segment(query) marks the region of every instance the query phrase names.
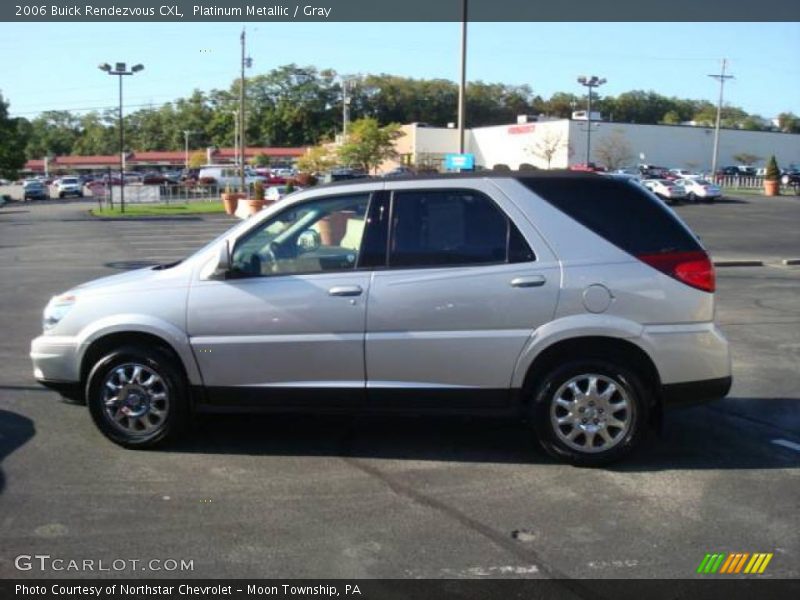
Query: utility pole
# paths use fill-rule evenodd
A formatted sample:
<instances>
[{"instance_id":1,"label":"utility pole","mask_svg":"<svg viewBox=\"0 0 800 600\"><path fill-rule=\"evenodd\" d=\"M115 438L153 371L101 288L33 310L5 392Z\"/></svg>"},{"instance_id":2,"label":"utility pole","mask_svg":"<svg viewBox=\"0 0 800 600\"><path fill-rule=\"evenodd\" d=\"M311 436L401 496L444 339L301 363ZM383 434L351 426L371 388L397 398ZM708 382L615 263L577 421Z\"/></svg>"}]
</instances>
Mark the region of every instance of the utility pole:
<instances>
[{"instance_id":1,"label":"utility pole","mask_svg":"<svg viewBox=\"0 0 800 600\"><path fill-rule=\"evenodd\" d=\"M349 80L343 78L342 82L343 102L343 121L342 144L346 143L348 128L350 117L350 106L351 98L349 97L347 88Z\"/></svg>"},{"instance_id":2,"label":"utility pole","mask_svg":"<svg viewBox=\"0 0 800 600\"><path fill-rule=\"evenodd\" d=\"M249 196L249 192L246 187L245 168L245 142L244 133L245 111L245 76L246 54L246 33L244 27L240 36L241 46L241 73L240 96L239 123L239 132L240 154L241 159L240 166L241 191Z\"/></svg>"},{"instance_id":3,"label":"utility pole","mask_svg":"<svg viewBox=\"0 0 800 600\"><path fill-rule=\"evenodd\" d=\"M712 180L716 177L719 147L719 143L721 116L721 112L723 103L724 85L726 80L735 78L731 75L726 75L727 59L722 59L721 71L720 74L711 74L707 76L718 80L720 85L715 126L715 130L711 170L712 176Z\"/></svg>"},{"instance_id":4,"label":"utility pole","mask_svg":"<svg viewBox=\"0 0 800 600\"><path fill-rule=\"evenodd\" d=\"M232 110L231 113L234 117L234 136L233 140L234 152L234 164L238 166L239 164L239 143L238 139L239 133L239 127L238 120L239 110Z\"/></svg>"},{"instance_id":5,"label":"utility pole","mask_svg":"<svg viewBox=\"0 0 800 600\"><path fill-rule=\"evenodd\" d=\"M468 0L462 0L461 46L460 79L458 105L458 121L459 143L459 154L463 154L465 149L464 139L465 135L466 76L466 58L467 42Z\"/></svg>"}]
</instances>

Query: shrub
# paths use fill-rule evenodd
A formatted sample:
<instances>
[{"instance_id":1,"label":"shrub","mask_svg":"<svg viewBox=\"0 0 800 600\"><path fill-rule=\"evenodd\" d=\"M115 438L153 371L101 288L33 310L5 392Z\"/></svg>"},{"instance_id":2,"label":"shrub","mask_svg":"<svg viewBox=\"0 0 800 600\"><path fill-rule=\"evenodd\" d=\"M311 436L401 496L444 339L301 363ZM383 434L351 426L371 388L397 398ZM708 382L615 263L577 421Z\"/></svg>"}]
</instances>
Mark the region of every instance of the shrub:
<instances>
[{"instance_id":1,"label":"shrub","mask_svg":"<svg viewBox=\"0 0 800 600\"><path fill-rule=\"evenodd\" d=\"M260 180L256 180L253 186L254 199L259 200L264 200L264 183Z\"/></svg>"},{"instance_id":2,"label":"shrub","mask_svg":"<svg viewBox=\"0 0 800 600\"><path fill-rule=\"evenodd\" d=\"M776 155L772 155L769 160L766 167L765 180L770 181L778 181L780 177L780 172L775 156Z\"/></svg>"}]
</instances>

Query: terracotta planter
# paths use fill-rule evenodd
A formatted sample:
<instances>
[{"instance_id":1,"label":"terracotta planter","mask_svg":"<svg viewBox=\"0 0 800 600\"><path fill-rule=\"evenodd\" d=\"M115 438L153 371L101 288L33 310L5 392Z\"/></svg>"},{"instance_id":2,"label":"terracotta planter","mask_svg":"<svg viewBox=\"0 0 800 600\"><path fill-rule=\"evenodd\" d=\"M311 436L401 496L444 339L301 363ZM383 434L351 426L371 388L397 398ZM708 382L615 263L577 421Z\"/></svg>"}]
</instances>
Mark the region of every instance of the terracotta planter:
<instances>
[{"instance_id":1,"label":"terracotta planter","mask_svg":"<svg viewBox=\"0 0 800 600\"><path fill-rule=\"evenodd\" d=\"M234 215L236 211L237 205L240 199L244 198L244 194L236 192L232 192L230 193L223 193L221 196L222 201L226 214L230 215Z\"/></svg>"},{"instance_id":2,"label":"terracotta planter","mask_svg":"<svg viewBox=\"0 0 800 600\"><path fill-rule=\"evenodd\" d=\"M337 246L341 240L345 236L346 231L348 216L341 212L337 212L325 217L318 222L318 226L320 237L320 244L327 246Z\"/></svg>"},{"instance_id":3,"label":"terracotta planter","mask_svg":"<svg viewBox=\"0 0 800 600\"><path fill-rule=\"evenodd\" d=\"M243 204L247 209L247 215L250 216L257 214L261 210L262 210L265 204L265 200L253 199L242 199L238 201Z\"/></svg>"},{"instance_id":4,"label":"terracotta planter","mask_svg":"<svg viewBox=\"0 0 800 600\"><path fill-rule=\"evenodd\" d=\"M779 190L780 182L776 180L764 180L764 188L766 196L775 196L779 195Z\"/></svg>"}]
</instances>

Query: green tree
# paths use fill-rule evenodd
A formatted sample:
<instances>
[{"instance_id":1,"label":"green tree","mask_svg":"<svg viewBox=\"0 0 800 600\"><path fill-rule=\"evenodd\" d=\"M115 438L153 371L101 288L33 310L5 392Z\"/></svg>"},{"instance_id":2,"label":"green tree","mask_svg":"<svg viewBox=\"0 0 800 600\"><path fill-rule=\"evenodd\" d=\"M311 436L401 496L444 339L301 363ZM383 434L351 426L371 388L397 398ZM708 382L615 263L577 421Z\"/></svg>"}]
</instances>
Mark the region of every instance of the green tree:
<instances>
[{"instance_id":1,"label":"green tree","mask_svg":"<svg viewBox=\"0 0 800 600\"><path fill-rule=\"evenodd\" d=\"M26 159L25 155L23 133L18 120L8 116L8 104L0 93L0 176L11 179L15 179L20 169L24 166Z\"/></svg>"},{"instance_id":2,"label":"green tree","mask_svg":"<svg viewBox=\"0 0 800 600\"><path fill-rule=\"evenodd\" d=\"M360 167L367 173L377 169L382 162L397 156L394 146L394 141L402 135L399 124L393 123L381 127L376 119L370 118L365 118L353 122L346 141L339 147L338 152L341 163Z\"/></svg>"},{"instance_id":3,"label":"green tree","mask_svg":"<svg viewBox=\"0 0 800 600\"><path fill-rule=\"evenodd\" d=\"M312 174L317 174L324 173L336 165L336 157L332 154L329 146L323 145L320 145L308 148L305 154L297 160L296 166L302 172Z\"/></svg>"},{"instance_id":4,"label":"green tree","mask_svg":"<svg viewBox=\"0 0 800 600\"><path fill-rule=\"evenodd\" d=\"M782 112L777 116L778 124L778 128L782 131L788 133L800 133L800 117L791 112Z\"/></svg>"},{"instance_id":5,"label":"green tree","mask_svg":"<svg viewBox=\"0 0 800 600\"><path fill-rule=\"evenodd\" d=\"M271 161L270 162L270 157L263 153L259 153L250 160L251 167L260 168L264 168L269 166Z\"/></svg>"},{"instance_id":6,"label":"green tree","mask_svg":"<svg viewBox=\"0 0 800 600\"><path fill-rule=\"evenodd\" d=\"M72 154L74 145L79 137L80 132L79 119L68 111L45 111L31 121L30 136L27 141L25 151L28 158L42 158L48 155L67 155Z\"/></svg>"},{"instance_id":7,"label":"green tree","mask_svg":"<svg viewBox=\"0 0 800 600\"><path fill-rule=\"evenodd\" d=\"M670 110L664 114L662 121L665 124L676 125L681 123L681 118L678 112L674 110Z\"/></svg>"},{"instance_id":8,"label":"green tree","mask_svg":"<svg viewBox=\"0 0 800 600\"><path fill-rule=\"evenodd\" d=\"M80 134L73 146L73 153L80 155L106 155L113 154L119 151L118 143L118 131L116 125L116 115L111 111L107 111L101 115L96 112L87 113L80 118Z\"/></svg>"}]
</instances>

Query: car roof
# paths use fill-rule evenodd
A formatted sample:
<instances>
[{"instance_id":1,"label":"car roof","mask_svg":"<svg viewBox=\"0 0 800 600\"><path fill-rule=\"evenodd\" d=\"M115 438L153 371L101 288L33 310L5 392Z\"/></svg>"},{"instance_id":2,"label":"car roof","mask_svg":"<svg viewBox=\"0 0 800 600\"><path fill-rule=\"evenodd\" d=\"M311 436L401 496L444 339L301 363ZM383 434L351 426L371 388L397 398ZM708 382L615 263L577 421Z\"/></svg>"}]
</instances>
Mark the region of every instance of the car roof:
<instances>
[{"instance_id":1,"label":"car roof","mask_svg":"<svg viewBox=\"0 0 800 600\"><path fill-rule=\"evenodd\" d=\"M562 181L593 179L606 179L607 177L599 173L584 171L575 171L563 169L556 170L506 171L487 170L453 173L404 174L387 179L381 176L370 176L331 182L314 186L314 189L344 187L351 185L386 182L395 183L400 182L419 181L417 182L451 180L455 181L473 179L513 179L517 180L538 179L557 179Z\"/></svg>"}]
</instances>

